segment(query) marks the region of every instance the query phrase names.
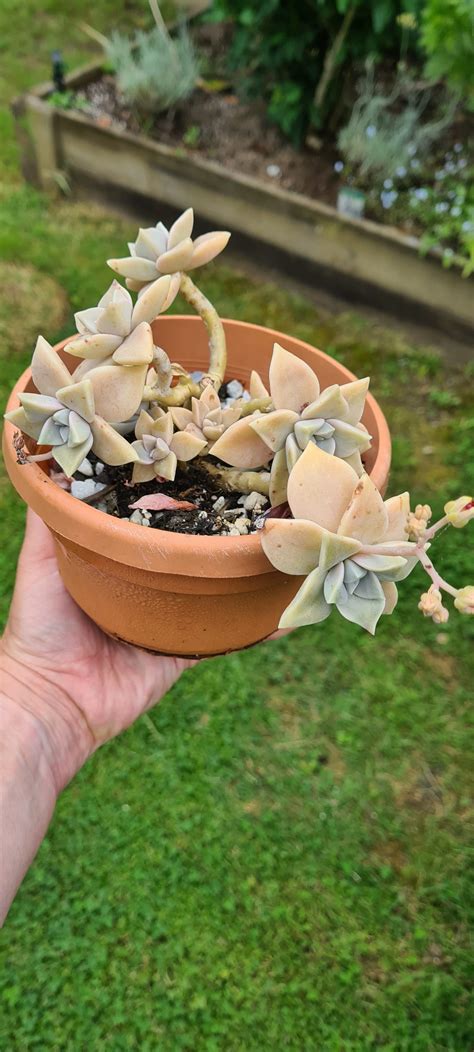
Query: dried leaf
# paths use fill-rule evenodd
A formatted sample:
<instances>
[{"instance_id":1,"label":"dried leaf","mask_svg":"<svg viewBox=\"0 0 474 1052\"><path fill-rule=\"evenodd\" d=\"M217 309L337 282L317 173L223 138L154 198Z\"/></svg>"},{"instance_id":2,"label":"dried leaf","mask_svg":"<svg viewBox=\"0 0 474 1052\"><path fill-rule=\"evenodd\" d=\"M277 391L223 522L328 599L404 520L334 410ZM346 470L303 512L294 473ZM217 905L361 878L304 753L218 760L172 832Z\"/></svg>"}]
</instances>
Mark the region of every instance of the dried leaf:
<instances>
[{"instance_id":1,"label":"dried leaf","mask_svg":"<svg viewBox=\"0 0 474 1052\"><path fill-rule=\"evenodd\" d=\"M129 506L131 510L141 509L153 511L170 510L194 510L197 506L191 502L184 500L177 500L163 493L156 493L143 496Z\"/></svg>"}]
</instances>

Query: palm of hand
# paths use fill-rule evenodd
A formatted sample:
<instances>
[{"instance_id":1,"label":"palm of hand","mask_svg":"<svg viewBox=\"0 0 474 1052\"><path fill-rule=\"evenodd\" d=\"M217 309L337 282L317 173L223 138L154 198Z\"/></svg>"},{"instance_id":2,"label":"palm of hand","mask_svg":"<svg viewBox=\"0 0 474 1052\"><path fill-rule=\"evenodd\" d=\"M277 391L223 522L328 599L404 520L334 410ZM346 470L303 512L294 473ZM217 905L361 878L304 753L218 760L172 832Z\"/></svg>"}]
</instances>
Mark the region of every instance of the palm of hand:
<instances>
[{"instance_id":1,"label":"palm of hand","mask_svg":"<svg viewBox=\"0 0 474 1052\"><path fill-rule=\"evenodd\" d=\"M57 568L53 539L43 523L31 510L28 515L26 536L20 558L14 597L4 641L5 651L26 668L40 675L71 710L69 715L84 721L91 737L90 751L127 727L167 691L183 671L195 662L183 659L156 656L109 638L83 613L66 591Z\"/></svg>"}]
</instances>

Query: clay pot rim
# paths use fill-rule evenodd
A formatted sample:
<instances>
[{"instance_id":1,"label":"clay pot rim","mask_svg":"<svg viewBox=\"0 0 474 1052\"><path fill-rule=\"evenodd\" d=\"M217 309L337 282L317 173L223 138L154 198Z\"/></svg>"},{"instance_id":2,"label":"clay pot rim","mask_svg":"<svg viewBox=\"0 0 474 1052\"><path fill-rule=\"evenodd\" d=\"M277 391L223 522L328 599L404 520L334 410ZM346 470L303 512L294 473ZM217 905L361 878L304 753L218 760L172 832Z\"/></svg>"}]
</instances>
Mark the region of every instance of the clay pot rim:
<instances>
[{"instance_id":1,"label":"clay pot rim","mask_svg":"<svg viewBox=\"0 0 474 1052\"><path fill-rule=\"evenodd\" d=\"M24 467L17 464L13 445L14 425L5 420L3 446L4 458L9 475L21 497L38 513L55 533L113 559L142 569L202 577L243 577L274 572L261 547L258 534L238 537L214 537L175 533L153 529L146 530L141 525L112 517L79 500L53 482L37 462ZM374 397L369 392L367 399L377 424L378 450L370 475L379 488L384 486L390 465L391 441L386 419ZM266 327L231 319L222 319L224 325L246 330L258 329L284 345L287 334ZM31 369L27 368L14 386L8 401L7 410L17 408L19 395L31 381ZM187 315L171 315L157 320L161 323L184 322L201 326L201 318ZM301 345L324 360L333 363L335 359L304 341L298 340ZM336 363L348 382L357 378L344 365ZM56 352L62 350L75 336L70 336L55 345Z\"/></svg>"}]
</instances>

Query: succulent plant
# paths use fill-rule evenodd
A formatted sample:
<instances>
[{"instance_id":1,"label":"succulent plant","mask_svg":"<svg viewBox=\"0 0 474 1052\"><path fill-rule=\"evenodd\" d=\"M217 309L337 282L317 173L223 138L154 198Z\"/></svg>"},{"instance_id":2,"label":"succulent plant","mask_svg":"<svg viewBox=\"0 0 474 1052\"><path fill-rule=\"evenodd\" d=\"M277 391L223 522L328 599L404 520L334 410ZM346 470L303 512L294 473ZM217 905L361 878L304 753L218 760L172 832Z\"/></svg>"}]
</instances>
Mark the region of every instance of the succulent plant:
<instances>
[{"instance_id":1,"label":"succulent plant","mask_svg":"<svg viewBox=\"0 0 474 1052\"><path fill-rule=\"evenodd\" d=\"M309 444L291 472L288 485L288 500L295 519L268 519L262 534L262 546L272 565L286 573L308 576L280 620L280 627L294 627L324 620L335 606L346 619L357 623L372 633L382 613L391 613L397 601L395 581L402 580L412 569L417 559L408 558L415 546L407 541L406 523L409 511L408 493L384 501L368 475L364 474L359 478L351 466L323 451L314 444ZM401 542L406 555L399 555L397 549Z\"/></svg>"},{"instance_id":2,"label":"succulent plant","mask_svg":"<svg viewBox=\"0 0 474 1052\"><path fill-rule=\"evenodd\" d=\"M140 228L135 242L129 243L130 256L106 261L112 270L126 278L128 287L135 291L156 280L157 274L178 276L173 286L179 288L179 272L192 270L211 261L226 247L231 233L224 231L212 231L193 240L194 212L189 208L178 217L169 230L161 221L154 227Z\"/></svg>"},{"instance_id":3,"label":"succulent plant","mask_svg":"<svg viewBox=\"0 0 474 1052\"><path fill-rule=\"evenodd\" d=\"M205 443L205 452L210 451L214 444L224 431L238 420L241 414L241 406L230 406L223 409L218 394L210 384L202 393L199 399L191 398L191 410L184 408L174 408L170 410L176 428L186 434L191 434Z\"/></svg>"},{"instance_id":4,"label":"succulent plant","mask_svg":"<svg viewBox=\"0 0 474 1052\"><path fill-rule=\"evenodd\" d=\"M368 378L341 385L334 384L321 392L317 376L307 364L275 343L269 372L270 392L274 408L269 413L252 415L228 431L213 449L213 454L233 466L242 467L242 455L252 458L252 466L267 463L269 452L274 454L271 472L270 496L273 506L285 501L289 473L310 441L325 452L345 460L360 475L363 471L361 453L370 449L370 436L360 421L369 384ZM250 393L263 398L268 393L260 377L253 373Z\"/></svg>"},{"instance_id":5,"label":"succulent plant","mask_svg":"<svg viewBox=\"0 0 474 1052\"><path fill-rule=\"evenodd\" d=\"M95 411L94 392L89 378L75 383L66 367L43 338L39 337L32 361L32 374L38 393L25 393L20 396L20 407L6 414L6 418L27 435L35 439L38 444L52 447L51 454L67 475L71 476L78 468L91 449L105 462L112 465L124 464L136 461L137 455L131 444Z\"/></svg>"},{"instance_id":6,"label":"succulent plant","mask_svg":"<svg viewBox=\"0 0 474 1052\"><path fill-rule=\"evenodd\" d=\"M267 518L262 534L262 547L270 562L284 573L305 576L305 581L281 617L280 627L285 628L317 623L326 619L335 606L343 617L360 625L373 634L381 614L391 614L398 599L396 583L402 581L419 561L433 581L428 593L422 595L419 606L423 613L438 623L448 620L449 613L442 605L441 592L445 591L454 597L455 604L461 612L472 613L472 589L456 589L443 579L434 568L428 549L435 534L446 525L447 514L413 542L408 541L410 519L409 494L404 493L384 501L369 476L364 473L359 479L351 466L340 459L332 457L313 444L308 445L289 475L288 500L294 519ZM455 505L458 514L467 509L459 503Z\"/></svg>"},{"instance_id":7,"label":"succulent plant","mask_svg":"<svg viewBox=\"0 0 474 1052\"><path fill-rule=\"evenodd\" d=\"M143 409L140 414L135 429L136 440L132 444L137 459L133 471L132 482L136 484L150 481L155 477L172 481L175 476L178 461L187 462L203 451L206 445L206 441L188 432L174 433L173 417L170 412L155 408L152 415Z\"/></svg>"}]
</instances>

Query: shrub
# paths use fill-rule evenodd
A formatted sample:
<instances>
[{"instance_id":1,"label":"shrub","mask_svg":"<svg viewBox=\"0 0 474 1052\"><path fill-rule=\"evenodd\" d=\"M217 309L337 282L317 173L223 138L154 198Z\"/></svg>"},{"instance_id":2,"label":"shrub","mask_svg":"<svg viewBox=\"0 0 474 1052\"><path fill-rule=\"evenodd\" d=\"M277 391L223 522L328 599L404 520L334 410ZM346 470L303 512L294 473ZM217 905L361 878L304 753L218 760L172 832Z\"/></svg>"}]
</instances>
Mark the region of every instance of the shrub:
<instances>
[{"instance_id":1,"label":"shrub","mask_svg":"<svg viewBox=\"0 0 474 1052\"><path fill-rule=\"evenodd\" d=\"M443 113L433 120L421 120L431 100L431 92L425 89L418 89L402 70L398 74L391 92L387 94L377 88L372 67L369 68L359 88L359 93L348 123L339 133L338 144L346 162L362 176L391 177L397 166L407 165L412 154L425 152L438 139L441 132L451 123L454 112L454 102L446 102Z\"/></svg>"},{"instance_id":2,"label":"shrub","mask_svg":"<svg viewBox=\"0 0 474 1052\"><path fill-rule=\"evenodd\" d=\"M443 78L452 89L461 93L470 109L474 109L474 9L472 0L427 0L422 19L422 43L427 55L426 72L429 77L438 80Z\"/></svg>"},{"instance_id":3,"label":"shrub","mask_svg":"<svg viewBox=\"0 0 474 1052\"><path fill-rule=\"evenodd\" d=\"M235 31L231 54L231 65L241 73L241 87L244 94L263 97L267 104L269 115L296 144L302 140L310 124L323 128L339 96L343 82L340 70L348 60L362 60L371 55L376 57L388 53L399 54L402 35L407 32L399 22L400 14L416 10L419 0L336 0L296 0L289 4L283 0L217 0L214 6L214 17L232 17L235 21Z\"/></svg>"},{"instance_id":4,"label":"shrub","mask_svg":"<svg viewBox=\"0 0 474 1052\"><path fill-rule=\"evenodd\" d=\"M127 102L146 114L157 113L175 105L189 96L194 89L198 76L198 61L188 34L184 28L176 40L170 36L164 25L157 24L150 32L137 32L132 39L116 31L105 44L107 58L115 73L119 90Z\"/></svg>"}]
</instances>

